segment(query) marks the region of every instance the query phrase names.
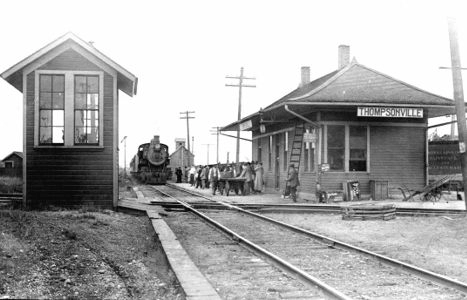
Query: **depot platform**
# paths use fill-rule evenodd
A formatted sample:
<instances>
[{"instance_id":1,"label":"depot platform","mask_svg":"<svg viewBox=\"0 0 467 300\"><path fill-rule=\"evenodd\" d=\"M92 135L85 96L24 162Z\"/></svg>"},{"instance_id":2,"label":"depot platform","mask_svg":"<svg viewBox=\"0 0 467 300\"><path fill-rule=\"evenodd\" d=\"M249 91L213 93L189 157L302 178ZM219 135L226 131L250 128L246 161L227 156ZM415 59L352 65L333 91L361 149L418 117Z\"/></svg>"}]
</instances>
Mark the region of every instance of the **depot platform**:
<instances>
[{"instance_id":1,"label":"depot platform","mask_svg":"<svg viewBox=\"0 0 467 300\"><path fill-rule=\"evenodd\" d=\"M168 183L169 185L173 185L183 189L201 194L207 197L211 197L228 202L233 204L237 203L242 204L291 204L304 205L308 204L316 206L317 205L342 207L363 204L367 204L371 203L376 204L393 204L399 208L441 209L466 210L465 202L457 199L455 192L449 195L443 195L441 199L435 202L427 201L420 201L416 196L414 200L404 201L400 199L390 199L374 201L370 200L358 201L340 201L325 203L317 203L313 201L301 198L299 191L297 202L293 202L291 199L285 198L278 192L266 192L244 195L237 195L233 192L228 196L219 194L217 191L215 195L212 195L212 190L206 188L204 189L192 187L189 183ZM461 191L461 193L462 199L465 197Z\"/></svg>"}]
</instances>

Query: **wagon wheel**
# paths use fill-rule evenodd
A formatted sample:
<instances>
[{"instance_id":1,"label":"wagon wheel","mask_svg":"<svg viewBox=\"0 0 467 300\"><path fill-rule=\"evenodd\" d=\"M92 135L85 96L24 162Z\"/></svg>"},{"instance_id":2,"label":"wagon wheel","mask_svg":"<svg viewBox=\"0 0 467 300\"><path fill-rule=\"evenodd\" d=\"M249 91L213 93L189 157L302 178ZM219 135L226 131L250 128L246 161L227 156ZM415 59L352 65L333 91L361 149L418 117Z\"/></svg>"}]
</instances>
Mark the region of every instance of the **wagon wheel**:
<instances>
[{"instance_id":1,"label":"wagon wheel","mask_svg":"<svg viewBox=\"0 0 467 300\"><path fill-rule=\"evenodd\" d=\"M428 201L435 202L439 201L441 197L441 193L436 189L434 190L429 192L424 195L424 201Z\"/></svg>"},{"instance_id":2,"label":"wagon wheel","mask_svg":"<svg viewBox=\"0 0 467 300\"><path fill-rule=\"evenodd\" d=\"M434 202L433 196L431 192L427 192L424 196L423 194L423 201L430 201Z\"/></svg>"},{"instance_id":3,"label":"wagon wheel","mask_svg":"<svg viewBox=\"0 0 467 300\"><path fill-rule=\"evenodd\" d=\"M435 201L439 201L441 199L442 193L440 188L436 188L438 189L435 189L432 193L434 200Z\"/></svg>"}]
</instances>

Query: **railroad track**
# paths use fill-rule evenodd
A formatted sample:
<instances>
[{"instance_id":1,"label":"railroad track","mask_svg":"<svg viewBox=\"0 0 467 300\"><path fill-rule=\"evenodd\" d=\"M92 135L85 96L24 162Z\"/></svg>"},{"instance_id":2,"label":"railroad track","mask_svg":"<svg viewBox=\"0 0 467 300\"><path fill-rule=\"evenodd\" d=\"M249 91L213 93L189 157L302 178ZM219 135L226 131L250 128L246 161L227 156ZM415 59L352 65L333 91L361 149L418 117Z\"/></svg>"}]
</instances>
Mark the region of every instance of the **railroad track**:
<instances>
[{"instance_id":1,"label":"railroad track","mask_svg":"<svg viewBox=\"0 0 467 300\"><path fill-rule=\"evenodd\" d=\"M256 212L264 213L268 212L273 213L329 213L338 214L342 213L342 208L337 206L315 205L285 204L250 204L240 203L235 205L241 208ZM396 208L396 215L399 216L465 216L467 213L465 210L444 209L403 208ZM201 201L192 204L194 208L217 209L222 209L224 206L218 203L209 201ZM183 207L178 202L172 201L152 201L151 204L160 205L168 209L175 209Z\"/></svg>"},{"instance_id":2,"label":"railroad track","mask_svg":"<svg viewBox=\"0 0 467 300\"><path fill-rule=\"evenodd\" d=\"M220 229L234 240L242 244L262 257L308 285L319 289L328 297L338 299L375 299L398 299L402 298L419 299L456 299L463 298L467 292L467 284L392 259L364 249L360 248L268 218L224 202L218 202L214 205L228 210L214 210L210 207L201 211L192 207L200 204L206 205L215 201L207 197L166 186L167 187L154 187L157 192L171 198L182 206L184 210L188 210ZM431 282L435 282L450 288L441 288Z\"/></svg>"}]
</instances>

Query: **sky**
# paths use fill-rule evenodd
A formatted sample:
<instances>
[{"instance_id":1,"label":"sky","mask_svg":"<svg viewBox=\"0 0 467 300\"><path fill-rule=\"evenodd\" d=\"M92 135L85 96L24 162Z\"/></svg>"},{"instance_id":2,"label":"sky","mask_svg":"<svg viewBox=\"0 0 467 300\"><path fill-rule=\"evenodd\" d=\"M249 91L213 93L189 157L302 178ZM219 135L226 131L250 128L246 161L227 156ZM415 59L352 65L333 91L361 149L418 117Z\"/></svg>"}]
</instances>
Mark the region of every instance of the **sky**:
<instances>
[{"instance_id":1,"label":"sky","mask_svg":"<svg viewBox=\"0 0 467 300\"><path fill-rule=\"evenodd\" d=\"M126 155L127 165L136 152L138 145L148 142L156 134L173 152L176 138L186 138L186 120L180 119L180 111L194 111L190 120L190 136L194 137L195 164L203 164L216 162L216 136L212 133L213 127L226 125L237 120L238 108L238 89L224 86L237 83L225 76L239 76L240 68L245 67L244 75L257 79L247 82L257 87L243 89L242 116L247 116L277 100L298 86L301 66L310 66L312 80L337 69L337 49L340 44L349 45L351 57L355 57L359 63L433 93L451 98L453 94L451 71L438 69L442 66L450 66L450 57L447 16L457 18L461 60L467 61L467 1L400 1L396 0L364 1L255 1L251 0L219 1L141 1L96 0L66 1L3 1L0 12L0 35L1 39L0 72L4 71L52 41L70 31L86 41L93 41L96 48L138 77L138 94L132 98L120 91L120 116L119 141L127 135ZM14 151L22 151L22 94L5 81L0 79L0 159ZM235 139L221 135L219 145L219 161L235 160ZM251 160L251 142L241 141L240 160ZM124 162L124 146L120 143L120 165ZM431 122L444 122L449 120L445 117ZM241 133L246 138L252 137L247 133Z\"/></svg>"}]
</instances>

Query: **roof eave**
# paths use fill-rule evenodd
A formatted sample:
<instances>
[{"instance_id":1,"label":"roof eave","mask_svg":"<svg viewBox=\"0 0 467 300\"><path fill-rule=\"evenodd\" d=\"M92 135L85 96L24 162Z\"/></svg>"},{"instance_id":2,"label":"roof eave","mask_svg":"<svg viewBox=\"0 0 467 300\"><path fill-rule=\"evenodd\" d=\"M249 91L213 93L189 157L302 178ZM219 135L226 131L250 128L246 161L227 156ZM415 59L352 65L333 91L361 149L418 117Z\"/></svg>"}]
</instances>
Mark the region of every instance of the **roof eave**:
<instances>
[{"instance_id":1,"label":"roof eave","mask_svg":"<svg viewBox=\"0 0 467 300\"><path fill-rule=\"evenodd\" d=\"M17 89L22 92L23 88L22 75L22 70L28 65L42 56L46 54L46 53L70 39L72 40L116 71L121 82L126 82L124 86L119 85L118 88L130 96L136 95L137 89L137 77L118 64L91 45L72 33L69 32L45 46L19 62L0 74L1 77L12 85ZM14 80L17 76L20 80Z\"/></svg>"}]
</instances>

